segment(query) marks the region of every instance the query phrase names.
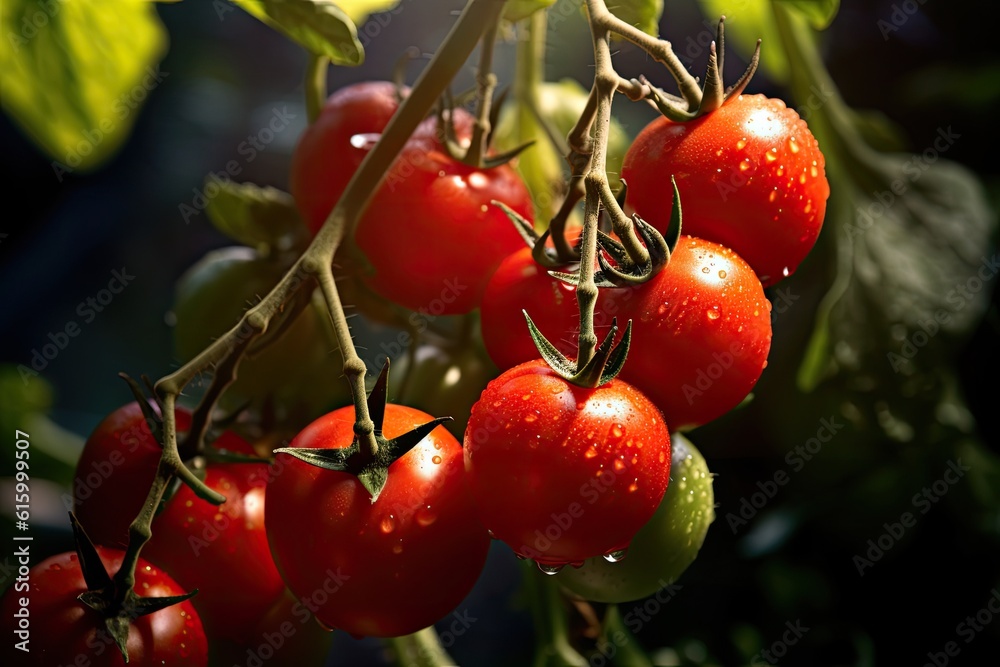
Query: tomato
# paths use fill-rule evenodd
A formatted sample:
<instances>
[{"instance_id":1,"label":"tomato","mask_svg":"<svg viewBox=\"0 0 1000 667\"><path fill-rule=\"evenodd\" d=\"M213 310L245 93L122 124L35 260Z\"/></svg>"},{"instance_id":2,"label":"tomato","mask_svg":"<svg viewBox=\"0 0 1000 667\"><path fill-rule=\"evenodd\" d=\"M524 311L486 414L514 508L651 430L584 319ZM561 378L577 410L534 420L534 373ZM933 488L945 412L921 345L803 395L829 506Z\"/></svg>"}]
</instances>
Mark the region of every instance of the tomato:
<instances>
[{"instance_id":1,"label":"tomato","mask_svg":"<svg viewBox=\"0 0 1000 667\"><path fill-rule=\"evenodd\" d=\"M634 537L624 561L612 564L598 558L590 559L580 568L565 569L556 579L571 594L593 601L615 603L644 598L675 582L695 559L705 539L709 526L715 518L712 476L702 455L683 435L675 433L672 438L671 482L654 516Z\"/></svg>"},{"instance_id":2,"label":"tomato","mask_svg":"<svg viewBox=\"0 0 1000 667\"><path fill-rule=\"evenodd\" d=\"M329 96L319 116L303 133L293 154L290 177L290 188L297 206L314 233L320 228L374 141L386 126L399 105L396 86L390 81L366 81L343 87Z\"/></svg>"},{"instance_id":3,"label":"tomato","mask_svg":"<svg viewBox=\"0 0 1000 667\"><path fill-rule=\"evenodd\" d=\"M369 285L383 297L411 309L435 315L468 313L479 305L488 279L504 257L523 246L524 242L509 219L491 200L502 201L527 219L532 217L532 204L526 185L508 164L484 170L472 167L452 159L439 145L417 137L410 142L393 165L361 220L356 235L356 242L374 267L375 275L364 277Z\"/></svg>"},{"instance_id":4,"label":"tomato","mask_svg":"<svg viewBox=\"0 0 1000 667\"><path fill-rule=\"evenodd\" d=\"M0 653L9 656L3 664L45 667L56 665L124 666L125 662L99 614L76 598L87 590L76 552L67 552L50 557L34 566L26 578L29 590L9 589L0 602L3 611L0 626L5 639ZM204 666L208 664L208 649L206 635L191 599L135 619L131 624L126 646L129 656L129 667L160 665ZM161 597L182 595L188 592L158 567L140 558L136 567L135 591L143 597ZM18 625L15 614L20 608L29 609L29 653L15 649ZM98 547L98 553L112 578L121 565L124 552ZM30 601L27 608L19 603L24 597Z\"/></svg>"},{"instance_id":5,"label":"tomato","mask_svg":"<svg viewBox=\"0 0 1000 667\"><path fill-rule=\"evenodd\" d=\"M461 445L440 425L412 449L390 465L386 484L375 502L354 475L315 467L286 454L279 453L268 485L265 522L272 552L288 587L312 609L320 623L360 636L390 637L413 633L438 621L455 608L469 592L481 573L489 546L489 537L479 522L463 482ZM300 448L346 448L353 443L354 409L350 406L326 414L303 429L289 445ZM432 420L432 416L404 405L386 405L383 434L390 439Z\"/></svg>"},{"instance_id":6,"label":"tomato","mask_svg":"<svg viewBox=\"0 0 1000 667\"><path fill-rule=\"evenodd\" d=\"M652 279L636 287L600 289L595 315L595 329L600 337L614 318L633 321L633 334L629 357L619 377L645 393L662 411L671 430L703 424L724 414L740 403L754 387L766 364L771 338L770 305L753 270L732 250L704 240L682 236L667 266ZM579 317L574 288L554 280L532 262L530 254L522 251L506 259L490 281L482 309L482 338L491 357L501 369L539 356L523 322L523 307L550 341L572 356L579 329Z\"/></svg>"},{"instance_id":7,"label":"tomato","mask_svg":"<svg viewBox=\"0 0 1000 667\"><path fill-rule=\"evenodd\" d=\"M670 177L674 177L683 200L683 229L686 234L711 240L732 249L752 266L765 287L793 273L815 243L824 219L829 190L823 154L804 120L783 102L760 95L740 95L706 116L682 124L660 117L644 127L626 154L621 175L628 184L627 205L662 232L667 228L671 216Z\"/></svg>"},{"instance_id":8,"label":"tomato","mask_svg":"<svg viewBox=\"0 0 1000 667\"><path fill-rule=\"evenodd\" d=\"M552 571L563 565L624 550L655 511L668 485L670 466L670 436L658 409L634 387L617 379L594 389L576 386L561 377L544 362L538 359L512 368L488 384L472 412L464 438L466 476L484 526L521 556L528 557Z\"/></svg>"},{"instance_id":9,"label":"tomato","mask_svg":"<svg viewBox=\"0 0 1000 667\"><path fill-rule=\"evenodd\" d=\"M218 507L197 498L188 487L182 485L152 522L152 539L143 547L143 556L170 571L181 586L200 589L194 601L210 636L243 642L257 621L281 595L285 586L271 557L264 526L264 497L267 469L260 463L209 463L204 470L205 483L228 498ZM143 505L156 472L161 450L150 433L137 403L131 403L115 411L98 426L85 445L74 480L75 508L79 520L95 543L124 549L128 542L128 527ZM240 454L254 455L252 446L231 432L224 432L211 446ZM178 428L185 431L190 425L190 414L178 410Z\"/></svg>"}]
</instances>

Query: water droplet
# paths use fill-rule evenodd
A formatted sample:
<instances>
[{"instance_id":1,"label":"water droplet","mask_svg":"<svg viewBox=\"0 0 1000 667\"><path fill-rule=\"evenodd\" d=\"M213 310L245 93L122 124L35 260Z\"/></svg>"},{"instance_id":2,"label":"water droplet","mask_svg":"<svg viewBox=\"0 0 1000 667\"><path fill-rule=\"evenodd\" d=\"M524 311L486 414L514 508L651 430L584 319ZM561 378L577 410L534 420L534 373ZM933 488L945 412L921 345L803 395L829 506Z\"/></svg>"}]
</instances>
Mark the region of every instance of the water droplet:
<instances>
[{"instance_id":1,"label":"water droplet","mask_svg":"<svg viewBox=\"0 0 1000 667\"><path fill-rule=\"evenodd\" d=\"M576 404L576 409L582 411L586 407L585 403L581 402Z\"/></svg>"},{"instance_id":2,"label":"water droplet","mask_svg":"<svg viewBox=\"0 0 1000 667\"><path fill-rule=\"evenodd\" d=\"M434 446L435 449L441 449L442 445L441 442L437 441L435 441L433 446Z\"/></svg>"},{"instance_id":3,"label":"water droplet","mask_svg":"<svg viewBox=\"0 0 1000 667\"><path fill-rule=\"evenodd\" d=\"M770 163L777 160L776 148L772 148L771 151L767 152L765 155L766 162Z\"/></svg>"},{"instance_id":4,"label":"water droplet","mask_svg":"<svg viewBox=\"0 0 1000 667\"><path fill-rule=\"evenodd\" d=\"M817 167L815 165L810 168L810 175L815 178L816 176L817 178L819 173Z\"/></svg>"},{"instance_id":5,"label":"water droplet","mask_svg":"<svg viewBox=\"0 0 1000 667\"><path fill-rule=\"evenodd\" d=\"M804 184L807 182L807 178L805 173L802 173L798 179L800 184Z\"/></svg>"},{"instance_id":6,"label":"water droplet","mask_svg":"<svg viewBox=\"0 0 1000 667\"><path fill-rule=\"evenodd\" d=\"M810 199L806 204L804 208L804 213L808 213L810 212L812 208L812 203Z\"/></svg>"},{"instance_id":7,"label":"water droplet","mask_svg":"<svg viewBox=\"0 0 1000 667\"><path fill-rule=\"evenodd\" d=\"M441 464L442 460L442 457L435 455L432 459L432 463L437 464Z\"/></svg>"},{"instance_id":8,"label":"water droplet","mask_svg":"<svg viewBox=\"0 0 1000 667\"><path fill-rule=\"evenodd\" d=\"M578 569L582 567L584 565L584 561L575 561L570 563L570 564L574 569Z\"/></svg>"},{"instance_id":9,"label":"water droplet","mask_svg":"<svg viewBox=\"0 0 1000 667\"><path fill-rule=\"evenodd\" d=\"M563 569L564 565L554 565L544 564L536 562L537 568L543 573L550 576L555 575Z\"/></svg>"},{"instance_id":10,"label":"water droplet","mask_svg":"<svg viewBox=\"0 0 1000 667\"><path fill-rule=\"evenodd\" d=\"M753 316L759 316L759 314L760 314L758 309L755 309L753 312Z\"/></svg>"},{"instance_id":11,"label":"water droplet","mask_svg":"<svg viewBox=\"0 0 1000 667\"><path fill-rule=\"evenodd\" d=\"M393 515L389 515L381 520L380 525L381 532L385 534L391 533L395 528L395 521Z\"/></svg>"},{"instance_id":12,"label":"water droplet","mask_svg":"<svg viewBox=\"0 0 1000 667\"><path fill-rule=\"evenodd\" d=\"M585 453L584 455L586 459L591 459L597 456L598 454L597 450L592 445Z\"/></svg>"},{"instance_id":13,"label":"water droplet","mask_svg":"<svg viewBox=\"0 0 1000 667\"><path fill-rule=\"evenodd\" d=\"M431 510L430 506L427 506L418 510L416 513L416 518L417 522L420 526L425 527L432 525L437 520L437 515Z\"/></svg>"},{"instance_id":14,"label":"water droplet","mask_svg":"<svg viewBox=\"0 0 1000 667\"><path fill-rule=\"evenodd\" d=\"M536 421L537 419L537 415L533 413L530 413L524 417L524 421L527 423L531 423Z\"/></svg>"},{"instance_id":15,"label":"water droplet","mask_svg":"<svg viewBox=\"0 0 1000 667\"><path fill-rule=\"evenodd\" d=\"M794 138L790 138L788 141L788 146L790 151L794 154L799 152L799 148Z\"/></svg>"},{"instance_id":16,"label":"water droplet","mask_svg":"<svg viewBox=\"0 0 1000 667\"><path fill-rule=\"evenodd\" d=\"M662 464L663 463L664 463L666 459L666 455L665 452L661 451L658 456L658 462Z\"/></svg>"},{"instance_id":17,"label":"water droplet","mask_svg":"<svg viewBox=\"0 0 1000 667\"><path fill-rule=\"evenodd\" d=\"M492 539L497 539L495 535L492 530L487 530L488 536Z\"/></svg>"},{"instance_id":18,"label":"water droplet","mask_svg":"<svg viewBox=\"0 0 1000 667\"><path fill-rule=\"evenodd\" d=\"M616 472L620 472L624 470L626 466L624 462L620 459L615 459L613 466Z\"/></svg>"},{"instance_id":19,"label":"water droplet","mask_svg":"<svg viewBox=\"0 0 1000 667\"><path fill-rule=\"evenodd\" d=\"M638 487L637 481L633 481L628 488L629 493L635 493L633 492L637 491Z\"/></svg>"},{"instance_id":20,"label":"water droplet","mask_svg":"<svg viewBox=\"0 0 1000 667\"><path fill-rule=\"evenodd\" d=\"M702 273L704 273L706 274L710 272L710 268L706 266L702 268Z\"/></svg>"},{"instance_id":21,"label":"water droplet","mask_svg":"<svg viewBox=\"0 0 1000 667\"><path fill-rule=\"evenodd\" d=\"M446 174L447 173L443 170L439 170L438 175L440 177L444 177Z\"/></svg>"},{"instance_id":22,"label":"water droplet","mask_svg":"<svg viewBox=\"0 0 1000 667\"><path fill-rule=\"evenodd\" d=\"M718 275L720 279L725 279L727 276L727 272L724 270L719 270Z\"/></svg>"},{"instance_id":23,"label":"water droplet","mask_svg":"<svg viewBox=\"0 0 1000 667\"><path fill-rule=\"evenodd\" d=\"M53 571L59 571L62 569L60 565L58 564L53 564L50 569Z\"/></svg>"},{"instance_id":24,"label":"water droplet","mask_svg":"<svg viewBox=\"0 0 1000 667\"><path fill-rule=\"evenodd\" d=\"M662 316L666 314L668 310L668 306L665 302L658 307L657 311L660 316Z\"/></svg>"},{"instance_id":25,"label":"water droplet","mask_svg":"<svg viewBox=\"0 0 1000 667\"><path fill-rule=\"evenodd\" d=\"M737 149L741 150L746 147L747 142L745 138L743 138L737 142L736 147Z\"/></svg>"},{"instance_id":26,"label":"water droplet","mask_svg":"<svg viewBox=\"0 0 1000 667\"><path fill-rule=\"evenodd\" d=\"M392 552L397 555L402 553L403 551L403 546L401 542L397 542L399 543L394 544L392 548Z\"/></svg>"},{"instance_id":27,"label":"water droplet","mask_svg":"<svg viewBox=\"0 0 1000 667\"><path fill-rule=\"evenodd\" d=\"M620 562L625 559L627 553L627 549L622 549L609 552L603 555L603 557L607 562L612 563L616 563Z\"/></svg>"},{"instance_id":28,"label":"water droplet","mask_svg":"<svg viewBox=\"0 0 1000 667\"><path fill-rule=\"evenodd\" d=\"M376 144L380 137L380 133L362 133L353 135L350 139L350 144L355 148L369 150Z\"/></svg>"},{"instance_id":29,"label":"water droplet","mask_svg":"<svg viewBox=\"0 0 1000 667\"><path fill-rule=\"evenodd\" d=\"M531 399L531 394L530 393L522 395L522 400L527 401Z\"/></svg>"},{"instance_id":30,"label":"water droplet","mask_svg":"<svg viewBox=\"0 0 1000 667\"><path fill-rule=\"evenodd\" d=\"M615 423L610 427L609 432L609 437L615 439L620 439L624 434L624 430L621 424Z\"/></svg>"},{"instance_id":31,"label":"water droplet","mask_svg":"<svg viewBox=\"0 0 1000 667\"><path fill-rule=\"evenodd\" d=\"M714 309L707 311L707 316L709 320L717 320L720 316L720 314L718 310Z\"/></svg>"},{"instance_id":32,"label":"water droplet","mask_svg":"<svg viewBox=\"0 0 1000 667\"><path fill-rule=\"evenodd\" d=\"M778 195L777 191L775 188L768 196L769 202L773 203L776 199Z\"/></svg>"},{"instance_id":33,"label":"water droplet","mask_svg":"<svg viewBox=\"0 0 1000 667\"><path fill-rule=\"evenodd\" d=\"M746 158L746 160L740 162L739 165L739 171L744 172L751 168L750 160Z\"/></svg>"},{"instance_id":34,"label":"water droplet","mask_svg":"<svg viewBox=\"0 0 1000 667\"><path fill-rule=\"evenodd\" d=\"M790 274L790 272L788 268L786 267L784 267L782 271L782 275L787 278Z\"/></svg>"},{"instance_id":35,"label":"water droplet","mask_svg":"<svg viewBox=\"0 0 1000 667\"><path fill-rule=\"evenodd\" d=\"M502 405L502 401L498 400L493 402L493 407L499 407Z\"/></svg>"},{"instance_id":36,"label":"water droplet","mask_svg":"<svg viewBox=\"0 0 1000 667\"><path fill-rule=\"evenodd\" d=\"M484 213L488 211L488 207L486 204L482 204L480 208L481 212L485 212Z\"/></svg>"}]
</instances>

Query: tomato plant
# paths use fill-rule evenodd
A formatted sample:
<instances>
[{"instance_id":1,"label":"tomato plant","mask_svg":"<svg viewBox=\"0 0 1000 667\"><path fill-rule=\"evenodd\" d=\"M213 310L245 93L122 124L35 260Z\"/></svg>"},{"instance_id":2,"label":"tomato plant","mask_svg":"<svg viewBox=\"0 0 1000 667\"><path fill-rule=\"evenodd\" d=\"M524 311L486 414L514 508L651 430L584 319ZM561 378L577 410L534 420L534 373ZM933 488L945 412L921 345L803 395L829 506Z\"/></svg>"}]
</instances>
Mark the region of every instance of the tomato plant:
<instances>
[{"instance_id":1,"label":"tomato plant","mask_svg":"<svg viewBox=\"0 0 1000 667\"><path fill-rule=\"evenodd\" d=\"M520 555L552 569L602 554L614 560L628 547L637 530L652 516L666 489L670 470L670 437L659 411L636 389L617 379L593 389L575 386L539 360L514 367L490 382L473 409L464 440L466 476L483 525Z\"/></svg>"},{"instance_id":2,"label":"tomato plant","mask_svg":"<svg viewBox=\"0 0 1000 667\"><path fill-rule=\"evenodd\" d=\"M32 567L26 581L30 582L26 590L10 588L0 602L3 613L1 622L6 638L2 651L8 658L5 664L41 666L82 664L123 667L126 663L98 613L76 598L88 590L77 553L67 552L52 556ZM127 644L130 666L149 667L166 664L196 667L208 665L208 646L205 631L190 599L136 619L129 626ZM140 559L136 572L136 584L144 597L165 597L183 595L187 592L158 566ZM30 621L28 652L14 649L17 624L15 614L18 609L28 609ZM113 573L122 565L123 552L98 546L97 551L105 566ZM27 607L18 602L19 597L30 601Z\"/></svg>"},{"instance_id":3,"label":"tomato plant","mask_svg":"<svg viewBox=\"0 0 1000 667\"><path fill-rule=\"evenodd\" d=\"M627 202L644 219L665 231L671 215L671 206L662 193L672 174L689 205L684 210L684 233L719 243L735 251L752 266L765 287L791 275L815 244L823 222L830 190L825 171L825 162L816 140L804 120L781 100L760 95L743 95L730 100L714 112L688 122L674 122L662 117L653 121L641 131L625 155L621 176L628 184Z\"/></svg>"},{"instance_id":4,"label":"tomato plant","mask_svg":"<svg viewBox=\"0 0 1000 667\"><path fill-rule=\"evenodd\" d=\"M482 571L490 539L477 519L463 482L461 445L444 428L439 426L388 468L386 484L375 501L355 475L318 468L280 453L267 492L265 522L272 551L285 581L296 596L310 600L318 620L328 627L341 629L358 636L391 637L416 632L451 612L468 593ZM307 449L345 449L354 441L354 410L352 405L329 413L302 429L290 446ZM424 412L391 403L385 407L384 435L390 439L432 419ZM439 569L447 562L446 574Z\"/></svg>"},{"instance_id":5,"label":"tomato plant","mask_svg":"<svg viewBox=\"0 0 1000 667\"><path fill-rule=\"evenodd\" d=\"M203 470L205 485L225 495L227 500L218 507L196 497L190 488L182 485L159 512L153 523L153 534L142 555L171 572L177 583L200 592L194 600L210 636L236 642L246 641L255 621L277 602L285 587L271 557L264 526L265 469L263 463L232 463L210 462ZM79 520L95 543L123 550L128 543L128 527L146 499L149 487L155 476L162 450L151 433L137 402L118 408L102 421L88 440L79 460L74 487L77 493L73 503ZM245 456L255 456L254 447L228 430L213 442L211 448ZM178 411L177 426L186 431L192 418L187 411ZM206 579L205 571L218 573Z\"/></svg>"}]
</instances>

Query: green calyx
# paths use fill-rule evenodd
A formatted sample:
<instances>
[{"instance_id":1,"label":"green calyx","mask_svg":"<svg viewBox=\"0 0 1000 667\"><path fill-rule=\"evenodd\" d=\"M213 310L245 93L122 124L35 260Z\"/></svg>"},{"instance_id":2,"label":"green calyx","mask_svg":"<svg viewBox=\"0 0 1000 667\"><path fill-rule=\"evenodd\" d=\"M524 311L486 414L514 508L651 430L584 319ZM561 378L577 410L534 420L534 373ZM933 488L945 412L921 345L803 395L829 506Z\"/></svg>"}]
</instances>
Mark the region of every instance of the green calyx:
<instances>
[{"instance_id":1,"label":"green calyx","mask_svg":"<svg viewBox=\"0 0 1000 667\"><path fill-rule=\"evenodd\" d=\"M69 515L81 569L88 590L78 596L78 600L100 614L105 627L120 651L125 663L129 662L127 643L131 623L139 617L151 614L191 598L197 593L197 589L183 595L159 597L141 597L130 588L122 593L108 572L94 545L72 512Z\"/></svg>"},{"instance_id":2,"label":"green calyx","mask_svg":"<svg viewBox=\"0 0 1000 667\"><path fill-rule=\"evenodd\" d=\"M708 114L725 104L728 100L740 95L749 83L758 66L761 43L759 39L747 68L734 85L724 88L722 76L724 57L724 26L725 16L719 19L716 41L711 44L706 73L703 81L701 99L697 107L692 110L686 99L669 94L650 83L645 77L640 77L640 82L649 89L646 97L662 114L671 120L678 122L689 121Z\"/></svg>"},{"instance_id":3,"label":"green calyx","mask_svg":"<svg viewBox=\"0 0 1000 667\"><path fill-rule=\"evenodd\" d=\"M374 386L367 399L367 405L370 417L375 426L373 433L377 447L375 453L364 451L357 436L347 448L278 448L273 452L289 454L307 463L324 469L353 474L370 494L372 504L377 500L387 481L389 467L419 443L437 426L452 419L451 417L439 417L392 439L385 438L382 432L386 406L389 363L387 359Z\"/></svg>"},{"instance_id":4,"label":"green calyx","mask_svg":"<svg viewBox=\"0 0 1000 667\"><path fill-rule=\"evenodd\" d=\"M630 345L632 324L630 319L620 341L615 345L615 337L618 330L617 319L613 320L611 329L588 363L581 369L577 371L577 362L567 357L546 339L530 318L526 311L522 311L525 316L531 337L541 356L552 369L567 381L582 387L595 388L611 381L619 374L625 363Z\"/></svg>"}]
</instances>

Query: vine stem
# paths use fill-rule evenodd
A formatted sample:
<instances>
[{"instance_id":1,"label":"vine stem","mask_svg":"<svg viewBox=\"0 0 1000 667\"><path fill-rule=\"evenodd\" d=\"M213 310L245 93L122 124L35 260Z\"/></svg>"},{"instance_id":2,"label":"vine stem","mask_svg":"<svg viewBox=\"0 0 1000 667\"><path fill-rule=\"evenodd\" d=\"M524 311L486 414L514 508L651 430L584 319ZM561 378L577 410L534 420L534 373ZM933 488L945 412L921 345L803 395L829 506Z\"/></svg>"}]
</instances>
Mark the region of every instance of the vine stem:
<instances>
[{"instance_id":1,"label":"vine stem","mask_svg":"<svg viewBox=\"0 0 1000 667\"><path fill-rule=\"evenodd\" d=\"M405 143L470 55L487 26L496 23L506 0L470 0L447 37L356 172L330 215L307 249L269 293L255 306L247 310L234 326L179 369L161 378L153 387L162 407L163 431L163 451L155 479L142 509L129 528L129 545L122 565L115 577L122 595L132 590L140 551L151 535L151 525L156 508L172 478L178 475L200 498L219 505L226 499L203 484L182 461L178 452L175 408L177 397L197 375L211 368L225 370L215 375L209 394L216 397L235 376L239 360L250 345L265 334L269 325L283 310L287 302L300 291L313 289L318 282L325 298L343 356L345 374L350 382L356 410L355 432L363 449L371 454L377 451L373 424L368 413L364 380L367 369L355 348L332 273L333 257L345 234L353 233L360 215ZM315 57L310 64L306 86L307 101L312 114L321 103L325 87L317 85L321 72L325 83L325 61Z\"/></svg>"},{"instance_id":2,"label":"vine stem","mask_svg":"<svg viewBox=\"0 0 1000 667\"><path fill-rule=\"evenodd\" d=\"M305 79L305 93L307 117L310 123L314 122L319 116L325 103L327 95L327 72L330 61L327 56L313 54L310 58Z\"/></svg>"},{"instance_id":3,"label":"vine stem","mask_svg":"<svg viewBox=\"0 0 1000 667\"><path fill-rule=\"evenodd\" d=\"M497 84L497 78L493 71L493 60L494 48L499 26L499 15L488 24L482 38L480 58L476 76L477 86L477 114L472 134L471 142L465 160L469 164L481 168L483 157L487 154L488 140L491 130L490 119L493 95Z\"/></svg>"}]
</instances>

